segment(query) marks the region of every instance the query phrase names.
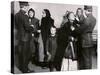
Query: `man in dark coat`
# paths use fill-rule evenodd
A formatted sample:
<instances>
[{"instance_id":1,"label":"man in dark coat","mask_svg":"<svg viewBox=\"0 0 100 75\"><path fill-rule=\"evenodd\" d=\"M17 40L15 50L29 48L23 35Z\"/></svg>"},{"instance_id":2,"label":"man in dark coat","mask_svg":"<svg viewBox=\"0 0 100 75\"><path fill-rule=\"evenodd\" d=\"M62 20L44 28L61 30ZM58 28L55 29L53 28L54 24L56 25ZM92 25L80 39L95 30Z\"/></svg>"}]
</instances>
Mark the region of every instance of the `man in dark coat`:
<instances>
[{"instance_id":1,"label":"man in dark coat","mask_svg":"<svg viewBox=\"0 0 100 75\"><path fill-rule=\"evenodd\" d=\"M79 45L83 48L79 51L78 55L79 54L78 58L79 64L79 69L91 69L92 67L92 55L91 54L93 46L92 37L92 32L96 24L96 19L93 17L92 12L92 6L84 6L85 13L87 17L85 19L83 23L84 24L81 24L79 28L78 28L73 31L75 35L76 34L81 34L81 44Z\"/></svg>"},{"instance_id":2,"label":"man in dark coat","mask_svg":"<svg viewBox=\"0 0 100 75\"><path fill-rule=\"evenodd\" d=\"M28 72L29 72L28 66L29 60L31 56L30 47L30 41L31 33L30 33L32 29L31 25L30 27L29 24L29 19L26 13L28 9L28 5L29 7L28 2L19 2L20 6L20 10L17 14L16 12L15 19L15 25L18 32L17 33L18 47L19 55L18 53L19 59L19 68L23 73Z\"/></svg>"}]
</instances>

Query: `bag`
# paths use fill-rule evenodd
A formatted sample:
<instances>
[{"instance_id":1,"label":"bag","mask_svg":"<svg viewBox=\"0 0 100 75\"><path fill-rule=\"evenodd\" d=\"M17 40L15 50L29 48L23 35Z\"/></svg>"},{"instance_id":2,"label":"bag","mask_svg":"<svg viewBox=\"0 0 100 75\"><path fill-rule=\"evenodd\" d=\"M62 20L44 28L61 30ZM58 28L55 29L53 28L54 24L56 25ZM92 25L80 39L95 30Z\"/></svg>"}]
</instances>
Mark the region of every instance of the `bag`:
<instances>
[{"instance_id":1,"label":"bag","mask_svg":"<svg viewBox=\"0 0 100 75\"><path fill-rule=\"evenodd\" d=\"M74 60L77 60L77 47L76 42L74 42L70 41L65 51L65 56L64 54L65 58L66 58Z\"/></svg>"}]
</instances>

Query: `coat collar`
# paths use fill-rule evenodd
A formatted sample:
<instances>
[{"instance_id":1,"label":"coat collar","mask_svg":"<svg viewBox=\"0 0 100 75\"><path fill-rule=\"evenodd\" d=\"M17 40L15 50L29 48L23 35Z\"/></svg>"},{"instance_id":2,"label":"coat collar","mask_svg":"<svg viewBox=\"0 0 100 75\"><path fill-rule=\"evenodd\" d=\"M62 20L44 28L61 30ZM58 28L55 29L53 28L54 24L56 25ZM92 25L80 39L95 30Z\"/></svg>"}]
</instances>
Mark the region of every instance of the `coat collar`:
<instances>
[{"instance_id":1,"label":"coat collar","mask_svg":"<svg viewBox=\"0 0 100 75\"><path fill-rule=\"evenodd\" d=\"M27 13L23 10L20 10L20 14L21 13L25 15Z\"/></svg>"}]
</instances>

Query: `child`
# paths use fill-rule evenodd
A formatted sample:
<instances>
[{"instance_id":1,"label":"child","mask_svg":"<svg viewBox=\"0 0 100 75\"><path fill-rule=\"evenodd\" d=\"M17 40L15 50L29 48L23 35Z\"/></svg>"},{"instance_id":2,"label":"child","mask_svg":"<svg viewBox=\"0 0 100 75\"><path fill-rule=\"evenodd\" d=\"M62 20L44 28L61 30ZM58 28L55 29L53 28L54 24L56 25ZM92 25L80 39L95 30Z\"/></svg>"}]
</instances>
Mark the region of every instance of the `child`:
<instances>
[{"instance_id":1,"label":"child","mask_svg":"<svg viewBox=\"0 0 100 75\"><path fill-rule=\"evenodd\" d=\"M49 67L50 71L54 71L54 67L55 67L54 63L54 59L56 51L57 45L57 41L56 28L57 27L53 26L50 28L50 33L51 33L47 41L46 45L47 55L48 55Z\"/></svg>"}]
</instances>

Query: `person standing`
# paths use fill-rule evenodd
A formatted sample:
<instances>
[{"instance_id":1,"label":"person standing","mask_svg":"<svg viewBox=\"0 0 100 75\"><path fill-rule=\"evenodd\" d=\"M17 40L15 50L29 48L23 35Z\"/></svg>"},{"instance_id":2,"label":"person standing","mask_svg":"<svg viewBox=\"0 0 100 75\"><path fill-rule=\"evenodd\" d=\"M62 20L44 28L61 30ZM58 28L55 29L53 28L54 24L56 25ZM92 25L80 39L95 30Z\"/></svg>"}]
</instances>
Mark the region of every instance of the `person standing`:
<instances>
[{"instance_id":1,"label":"person standing","mask_svg":"<svg viewBox=\"0 0 100 75\"><path fill-rule=\"evenodd\" d=\"M54 71L55 67L55 64L54 59L57 47L57 41L56 28L57 27L53 26L50 28L50 34L48 40L47 38L46 47L48 57L49 67L50 71Z\"/></svg>"},{"instance_id":2,"label":"person standing","mask_svg":"<svg viewBox=\"0 0 100 75\"><path fill-rule=\"evenodd\" d=\"M31 56L30 45L31 32L32 28L29 24L29 19L27 14L26 13L28 10L29 6L28 2L25 2L19 1L20 9L18 13L16 13L15 18L15 23L17 30L17 35L18 43L18 47L19 55L18 53L19 59L19 67L18 68L24 73L31 72L28 67L29 61Z\"/></svg>"},{"instance_id":3,"label":"person standing","mask_svg":"<svg viewBox=\"0 0 100 75\"><path fill-rule=\"evenodd\" d=\"M67 25L67 21L61 28L60 27L57 33L57 49L55 55L54 62L56 63L55 66L57 71L61 71L61 69L62 61L64 56L65 50L68 44L68 37L70 32L70 28L69 27L71 26Z\"/></svg>"},{"instance_id":4,"label":"person standing","mask_svg":"<svg viewBox=\"0 0 100 75\"><path fill-rule=\"evenodd\" d=\"M44 62L46 62L47 58L46 46L46 42L50 34L50 30L51 26L55 25L54 24L54 21L51 17L50 11L48 9L44 9L42 13L43 13L41 21L41 28L40 26L41 30L41 33L43 42L44 52Z\"/></svg>"},{"instance_id":5,"label":"person standing","mask_svg":"<svg viewBox=\"0 0 100 75\"><path fill-rule=\"evenodd\" d=\"M78 8L76 12L76 21L80 27L82 25L85 19L85 17L83 13L84 13L82 8ZM81 58L81 53L80 52L82 48L81 39L81 34L76 35L78 36L77 43L78 49L77 47L77 52L78 64L78 68L81 66L79 64L83 62L80 62Z\"/></svg>"},{"instance_id":6,"label":"person standing","mask_svg":"<svg viewBox=\"0 0 100 75\"><path fill-rule=\"evenodd\" d=\"M77 28L73 28L73 32L78 33L76 34L81 34L81 44L82 48L79 52L80 54L79 65L79 69L92 69L92 55L91 54L93 46L92 37L92 33L94 28L96 24L96 20L92 14L92 6L89 6L85 5L84 8L86 17L84 21L83 20L83 24L81 24L81 26Z\"/></svg>"},{"instance_id":7,"label":"person standing","mask_svg":"<svg viewBox=\"0 0 100 75\"><path fill-rule=\"evenodd\" d=\"M39 55L38 47L39 49L38 45L39 47L38 40L40 31L39 28L39 20L35 17L35 13L34 9L30 8L28 12L29 18L29 23L31 27L32 25L33 29L31 33L31 38L30 45L32 52L32 61L34 64L34 61L33 60L38 61L38 55L39 57L38 53Z\"/></svg>"}]
</instances>

